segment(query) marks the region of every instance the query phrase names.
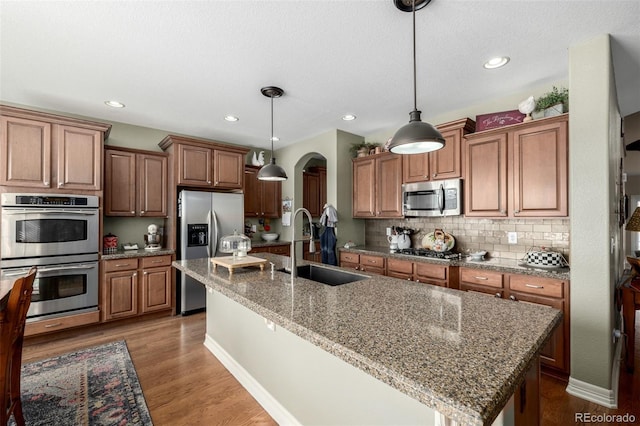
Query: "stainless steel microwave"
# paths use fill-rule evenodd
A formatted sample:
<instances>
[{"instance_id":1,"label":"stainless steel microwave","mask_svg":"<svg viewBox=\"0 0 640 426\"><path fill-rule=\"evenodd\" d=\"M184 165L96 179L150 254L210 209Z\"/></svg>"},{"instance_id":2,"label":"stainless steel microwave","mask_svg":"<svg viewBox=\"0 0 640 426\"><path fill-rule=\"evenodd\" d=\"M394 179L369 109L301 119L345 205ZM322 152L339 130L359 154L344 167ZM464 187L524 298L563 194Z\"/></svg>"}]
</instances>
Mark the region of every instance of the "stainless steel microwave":
<instances>
[{"instance_id":1,"label":"stainless steel microwave","mask_svg":"<svg viewBox=\"0 0 640 426\"><path fill-rule=\"evenodd\" d=\"M403 212L404 217L420 217L447 216L462 215L462 179L449 179L436 181L402 184L402 190Z\"/></svg>"}]
</instances>

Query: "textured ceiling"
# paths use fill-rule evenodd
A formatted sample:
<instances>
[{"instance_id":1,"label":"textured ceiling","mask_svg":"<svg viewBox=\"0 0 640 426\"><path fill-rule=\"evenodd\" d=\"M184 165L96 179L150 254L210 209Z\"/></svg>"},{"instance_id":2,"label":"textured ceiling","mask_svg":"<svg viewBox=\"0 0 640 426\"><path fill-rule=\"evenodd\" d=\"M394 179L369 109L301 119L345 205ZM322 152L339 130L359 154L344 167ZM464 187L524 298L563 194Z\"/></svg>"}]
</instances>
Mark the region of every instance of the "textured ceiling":
<instances>
[{"instance_id":1,"label":"textured ceiling","mask_svg":"<svg viewBox=\"0 0 640 426\"><path fill-rule=\"evenodd\" d=\"M256 147L268 147L270 132L270 102L259 93L262 86L276 85L285 89L284 97L274 100L275 134L281 139L276 148L337 128L364 136L406 124L412 105L411 14L398 11L391 0L309 1L0 1L0 101L150 127ZM640 111L640 2L612 0L594 1L489 1L435 0L417 13L418 79L418 107L423 110L424 119L568 78L568 48L607 32L613 36L613 56L621 112L625 115ZM488 71L482 68L483 61L495 55L509 55L512 61L502 69ZM110 109L102 103L111 98L127 104L125 109ZM227 113L241 117L237 123L228 123L222 119ZM340 119L346 113L356 114L357 120L346 123Z\"/></svg>"}]
</instances>

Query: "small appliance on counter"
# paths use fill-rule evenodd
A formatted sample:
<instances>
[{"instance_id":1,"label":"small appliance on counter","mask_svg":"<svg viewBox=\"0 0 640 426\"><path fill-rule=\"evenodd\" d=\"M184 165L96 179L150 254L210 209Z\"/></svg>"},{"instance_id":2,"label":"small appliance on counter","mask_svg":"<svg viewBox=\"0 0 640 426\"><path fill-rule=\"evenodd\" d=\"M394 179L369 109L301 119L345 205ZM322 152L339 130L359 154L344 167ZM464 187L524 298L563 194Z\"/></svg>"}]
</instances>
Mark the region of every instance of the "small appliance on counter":
<instances>
[{"instance_id":1,"label":"small appliance on counter","mask_svg":"<svg viewBox=\"0 0 640 426\"><path fill-rule=\"evenodd\" d=\"M106 254L113 254L117 252L118 244L118 237L110 233L103 237L103 253Z\"/></svg>"},{"instance_id":2,"label":"small appliance on counter","mask_svg":"<svg viewBox=\"0 0 640 426\"><path fill-rule=\"evenodd\" d=\"M158 233L158 227L154 224L150 224L148 227L148 233L144 235L145 245L145 250L150 251L159 250L161 247L162 235Z\"/></svg>"}]
</instances>

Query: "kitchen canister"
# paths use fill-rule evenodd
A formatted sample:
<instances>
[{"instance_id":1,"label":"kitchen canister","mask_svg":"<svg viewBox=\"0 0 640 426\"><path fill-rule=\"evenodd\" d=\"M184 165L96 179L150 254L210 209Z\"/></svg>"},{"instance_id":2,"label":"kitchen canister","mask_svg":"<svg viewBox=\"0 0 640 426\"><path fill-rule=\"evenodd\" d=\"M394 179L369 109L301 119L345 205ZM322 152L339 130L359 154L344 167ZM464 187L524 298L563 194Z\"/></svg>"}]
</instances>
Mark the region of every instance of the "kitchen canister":
<instances>
[{"instance_id":1,"label":"kitchen canister","mask_svg":"<svg viewBox=\"0 0 640 426\"><path fill-rule=\"evenodd\" d=\"M525 257L526 264L530 266L551 268L568 266L568 263L561 253L551 251L543 247L538 250L533 248L528 251Z\"/></svg>"},{"instance_id":2,"label":"kitchen canister","mask_svg":"<svg viewBox=\"0 0 640 426\"><path fill-rule=\"evenodd\" d=\"M112 254L117 252L118 242L118 237L110 233L103 237L103 253L106 254Z\"/></svg>"}]
</instances>

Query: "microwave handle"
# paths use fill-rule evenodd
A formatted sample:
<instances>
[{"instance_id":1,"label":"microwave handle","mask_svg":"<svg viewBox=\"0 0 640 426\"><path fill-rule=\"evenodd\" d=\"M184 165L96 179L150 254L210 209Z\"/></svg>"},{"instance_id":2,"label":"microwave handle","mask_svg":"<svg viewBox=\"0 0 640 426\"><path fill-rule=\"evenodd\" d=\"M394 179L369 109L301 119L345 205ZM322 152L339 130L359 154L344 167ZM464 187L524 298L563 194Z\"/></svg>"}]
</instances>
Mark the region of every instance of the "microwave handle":
<instances>
[{"instance_id":1,"label":"microwave handle","mask_svg":"<svg viewBox=\"0 0 640 426\"><path fill-rule=\"evenodd\" d=\"M438 193L438 207L441 215L442 213L443 215L445 205L444 200L444 187L441 183L440 186Z\"/></svg>"}]
</instances>

